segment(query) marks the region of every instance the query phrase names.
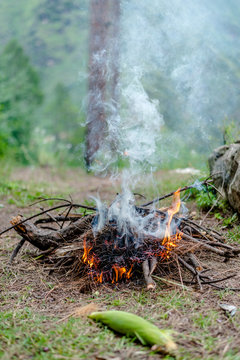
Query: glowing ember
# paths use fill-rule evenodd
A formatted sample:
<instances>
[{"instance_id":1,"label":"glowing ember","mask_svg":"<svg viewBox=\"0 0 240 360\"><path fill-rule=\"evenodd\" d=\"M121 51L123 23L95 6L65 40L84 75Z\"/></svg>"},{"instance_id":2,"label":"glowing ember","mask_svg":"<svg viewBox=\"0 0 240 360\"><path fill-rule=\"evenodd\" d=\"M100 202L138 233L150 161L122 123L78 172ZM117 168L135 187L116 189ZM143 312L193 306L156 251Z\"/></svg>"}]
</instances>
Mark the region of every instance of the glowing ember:
<instances>
[{"instance_id":1,"label":"glowing ember","mask_svg":"<svg viewBox=\"0 0 240 360\"><path fill-rule=\"evenodd\" d=\"M127 270L127 268L122 266L122 267L117 264L113 264L111 268L112 270L112 274L111 279L112 277L112 283L116 283L120 280L125 279L130 279L130 278L132 274L133 264L131 265L129 270ZM91 246L87 246L86 241L85 239L84 242L84 253L82 257L83 262L89 265L90 269L94 268L92 267L94 266L97 270L99 261L95 258L94 254L90 254L91 251L93 247ZM92 270L91 269L90 273L95 281L101 283L103 282L103 275L104 275L103 271L100 272ZM109 274L106 274L107 279Z\"/></svg>"}]
</instances>

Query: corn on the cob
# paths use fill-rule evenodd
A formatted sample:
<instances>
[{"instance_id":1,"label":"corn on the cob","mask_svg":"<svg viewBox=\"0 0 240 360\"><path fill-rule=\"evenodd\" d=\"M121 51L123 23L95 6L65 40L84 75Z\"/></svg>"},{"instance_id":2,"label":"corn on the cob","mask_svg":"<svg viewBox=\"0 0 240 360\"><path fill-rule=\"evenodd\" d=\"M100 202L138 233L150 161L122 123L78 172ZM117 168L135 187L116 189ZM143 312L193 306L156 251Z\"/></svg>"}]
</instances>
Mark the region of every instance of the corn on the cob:
<instances>
[{"instance_id":1,"label":"corn on the cob","mask_svg":"<svg viewBox=\"0 0 240 360\"><path fill-rule=\"evenodd\" d=\"M156 326L144 319L138 316L131 313L120 311L104 311L102 312L94 312L88 316L90 318L103 323L112 329L120 333L131 337L135 337L144 345L149 345L154 346L154 350L155 350L167 353L173 353L177 347L172 338L169 330L161 330Z\"/></svg>"}]
</instances>

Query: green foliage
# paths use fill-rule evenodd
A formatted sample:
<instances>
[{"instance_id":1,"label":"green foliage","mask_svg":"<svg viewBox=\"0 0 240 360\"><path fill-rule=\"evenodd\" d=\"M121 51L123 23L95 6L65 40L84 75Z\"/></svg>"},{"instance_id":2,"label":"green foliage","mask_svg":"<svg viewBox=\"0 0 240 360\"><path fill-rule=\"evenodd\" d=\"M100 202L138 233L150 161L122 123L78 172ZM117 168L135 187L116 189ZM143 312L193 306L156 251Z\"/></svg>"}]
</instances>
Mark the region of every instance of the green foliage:
<instances>
[{"instance_id":1,"label":"green foliage","mask_svg":"<svg viewBox=\"0 0 240 360\"><path fill-rule=\"evenodd\" d=\"M229 211L229 205L226 199L219 197L219 196L215 189L210 186L209 185L207 189L205 186L201 186L199 190L197 187L195 188L190 189L185 193L188 194L190 198L195 200L198 207L202 209L204 211L209 211L212 207L215 213L215 218L221 220L223 220L222 213Z\"/></svg>"},{"instance_id":2,"label":"green foliage","mask_svg":"<svg viewBox=\"0 0 240 360\"><path fill-rule=\"evenodd\" d=\"M223 220L223 226L226 227L232 227L234 224L238 219L238 217L236 213L233 214L233 215Z\"/></svg>"},{"instance_id":3,"label":"green foliage","mask_svg":"<svg viewBox=\"0 0 240 360\"><path fill-rule=\"evenodd\" d=\"M208 191L200 191L196 196L196 202L198 206L199 207L203 210L208 210L214 205L216 205L217 201L216 195L211 192L212 191L206 192Z\"/></svg>"},{"instance_id":4,"label":"green foliage","mask_svg":"<svg viewBox=\"0 0 240 360\"><path fill-rule=\"evenodd\" d=\"M78 99L82 96L85 84L80 84L76 75L86 67L86 61L88 54L87 38L88 32L88 8L89 0L52 0L23 0L19 1L13 0L10 5L9 0L1 0L0 5L1 43L3 45L13 38L17 39L23 45L30 57L32 62L37 68L41 76L43 82L44 92L50 96L54 88L59 81L71 86L71 95L75 94Z\"/></svg>"},{"instance_id":5,"label":"green foliage","mask_svg":"<svg viewBox=\"0 0 240 360\"><path fill-rule=\"evenodd\" d=\"M236 243L240 244L240 226L235 226L234 228L228 231L227 236L228 240L232 243L233 243L237 242Z\"/></svg>"},{"instance_id":6,"label":"green foliage","mask_svg":"<svg viewBox=\"0 0 240 360\"><path fill-rule=\"evenodd\" d=\"M28 148L31 140L31 134L34 127L34 112L37 106L41 104L43 97L40 86L39 78L23 49L14 39L8 43L0 56L0 156L5 154L10 147L17 158L26 162L26 158L24 149Z\"/></svg>"},{"instance_id":7,"label":"green foliage","mask_svg":"<svg viewBox=\"0 0 240 360\"><path fill-rule=\"evenodd\" d=\"M86 93L86 81L79 81L77 76L80 71L85 73L88 53L87 41L88 25L88 0L81 1L59 0L50 1L46 0L25 0L13 2L10 7L8 0L2 0L0 6L1 40L2 48L7 44L5 49L0 56L0 157L14 158L21 162L34 164L51 165L60 164L83 165L82 157L84 130L82 126L84 116L78 112L81 105L80 101ZM43 92L46 100L39 108ZM29 57L24 52L19 43L23 45ZM39 77L41 77L42 92L39 85Z\"/></svg>"},{"instance_id":8,"label":"green foliage","mask_svg":"<svg viewBox=\"0 0 240 360\"><path fill-rule=\"evenodd\" d=\"M215 213L214 215L216 219L221 220L222 222L222 223L223 228L229 228L233 226L236 222L238 219L237 213L234 213L233 215L226 218L225 218L219 213Z\"/></svg>"},{"instance_id":9,"label":"green foliage","mask_svg":"<svg viewBox=\"0 0 240 360\"><path fill-rule=\"evenodd\" d=\"M233 143L240 139L240 124L237 122L233 120L229 120L227 117L224 121L223 127L223 131L224 143L228 145Z\"/></svg>"},{"instance_id":10,"label":"green foliage","mask_svg":"<svg viewBox=\"0 0 240 360\"><path fill-rule=\"evenodd\" d=\"M33 163L37 162L43 165L53 165L57 162L60 164L79 164L82 157L85 128L82 125L83 119L78 109L74 104L67 88L62 84L58 84L55 89L52 100L49 101L44 111L39 111L43 96L40 85L39 77L36 71L32 66L29 59L20 45L15 40L7 44L0 57L0 157L12 157L21 162L26 163Z\"/></svg>"}]
</instances>

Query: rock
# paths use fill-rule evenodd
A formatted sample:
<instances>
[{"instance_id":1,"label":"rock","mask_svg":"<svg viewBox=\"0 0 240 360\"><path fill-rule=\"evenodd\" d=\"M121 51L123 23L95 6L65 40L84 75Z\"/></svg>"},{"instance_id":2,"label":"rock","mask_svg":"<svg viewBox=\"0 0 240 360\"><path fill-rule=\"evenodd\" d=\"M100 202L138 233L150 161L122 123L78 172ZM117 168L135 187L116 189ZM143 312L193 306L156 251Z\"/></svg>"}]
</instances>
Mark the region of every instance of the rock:
<instances>
[{"instance_id":1,"label":"rock","mask_svg":"<svg viewBox=\"0 0 240 360\"><path fill-rule=\"evenodd\" d=\"M225 304L219 304L220 308L224 310L226 313L228 315L232 317L236 314L237 308L235 305Z\"/></svg>"},{"instance_id":2,"label":"rock","mask_svg":"<svg viewBox=\"0 0 240 360\"><path fill-rule=\"evenodd\" d=\"M226 197L232 207L240 213L240 143L233 143L235 144L221 146L213 151L208 160L210 169L211 176L213 177L215 186L224 191Z\"/></svg>"}]
</instances>

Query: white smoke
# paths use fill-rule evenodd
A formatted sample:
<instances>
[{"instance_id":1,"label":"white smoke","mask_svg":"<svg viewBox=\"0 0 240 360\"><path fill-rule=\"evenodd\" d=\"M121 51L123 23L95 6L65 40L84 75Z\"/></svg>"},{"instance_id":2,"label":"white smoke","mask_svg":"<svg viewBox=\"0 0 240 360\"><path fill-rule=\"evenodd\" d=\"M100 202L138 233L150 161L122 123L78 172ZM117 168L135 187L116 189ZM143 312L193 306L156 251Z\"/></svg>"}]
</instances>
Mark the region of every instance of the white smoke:
<instances>
[{"instance_id":1,"label":"white smoke","mask_svg":"<svg viewBox=\"0 0 240 360\"><path fill-rule=\"evenodd\" d=\"M125 68L138 67L142 74L142 82L147 93L154 93L154 97L159 99L160 110L164 116L164 120L167 127L171 124L171 130L167 132L169 138L155 137L156 141L161 139L162 147L158 143L159 157L166 152L170 157L175 155L178 150L175 145L171 146L171 138L181 146L181 136L191 150L204 151L207 157L206 148L210 152L214 147L222 142L221 128L225 117L236 119L237 110L240 104L239 99L239 92L240 80L237 62L240 42L240 30L236 23L237 16L240 12L240 6L236 0L229 2L218 0L187 0L183 2L179 0L154 0L150 3L143 0L132 0L131 2L123 1L122 25L123 33L122 62ZM170 99L162 93L168 90L171 85ZM164 77L168 86L163 87L161 81ZM175 99L177 103L172 114L171 113ZM159 82L153 80L158 75ZM149 121L154 121L150 116Z\"/></svg>"},{"instance_id":2,"label":"white smoke","mask_svg":"<svg viewBox=\"0 0 240 360\"><path fill-rule=\"evenodd\" d=\"M239 7L235 0L230 3L214 0L210 3L206 0L187 0L183 2L179 0L152 0L150 4L144 0L121 0L121 22L120 31L121 36L119 49L120 57L120 78L118 90L120 104L117 109L115 102L110 100L103 104L106 111L109 133L98 153L95 170L100 171L109 167L120 157L124 159L127 153L132 166L140 161L142 168L146 163L159 166L160 160L166 154L171 157L178 156L178 148L185 144L193 151L209 151L222 142L221 127L225 117L232 118L238 114L240 77L236 61L239 52L240 38L236 36L236 32L240 33L232 18ZM107 71L107 77L111 79L111 72ZM163 134L163 128L168 130Z\"/></svg>"},{"instance_id":3,"label":"white smoke","mask_svg":"<svg viewBox=\"0 0 240 360\"><path fill-rule=\"evenodd\" d=\"M166 156L172 158L179 156L181 146L189 147L188 154L202 152L206 154L222 142L221 128L224 118L236 116L240 104L239 97L240 76L237 61L240 42L240 27L234 23L233 18L240 8L236 0L229 2L221 0L185 0L153 0L149 2L145 0L122 0L121 27L120 56L119 107L111 100L103 104L107 112L108 134L97 155L94 170L104 172L120 158L129 160L132 175L128 177L128 184L134 185L139 172L159 165L162 158ZM133 202L129 196L128 187L124 185L125 195L116 200L117 208L112 208L113 213L124 211L129 223L131 217L138 222L138 217L131 213L127 214L125 205ZM118 208L122 203L123 209Z\"/></svg>"}]
</instances>

